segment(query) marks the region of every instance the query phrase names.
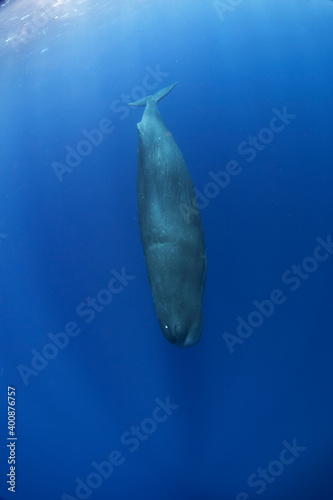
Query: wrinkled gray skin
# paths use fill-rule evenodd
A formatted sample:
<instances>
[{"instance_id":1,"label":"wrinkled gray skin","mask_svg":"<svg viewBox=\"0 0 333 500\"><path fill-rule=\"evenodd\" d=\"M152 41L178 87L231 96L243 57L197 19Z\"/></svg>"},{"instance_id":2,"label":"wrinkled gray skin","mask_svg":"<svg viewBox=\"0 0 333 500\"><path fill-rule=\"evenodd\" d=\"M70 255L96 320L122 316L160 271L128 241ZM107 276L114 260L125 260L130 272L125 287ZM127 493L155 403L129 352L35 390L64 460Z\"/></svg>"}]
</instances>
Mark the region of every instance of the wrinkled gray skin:
<instances>
[{"instance_id":1,"label":"wrinkled gray skin","mask_svg":"<svg viewBox=\"0 0 333 500\"><path fill-rule=\"evenodd\" d=\"M139 141L137 176L137 187L139 222L141 236L148 274L156 312L162 330L167 340L179 347L188 347L197 344L201 336L203 322L202 305L206 271L206 254L203 227L196 200L193 183L181 152L163 120L156 105L177 83L130 105L139 106L146 105L142 119L138 125Z\"/></svg>"}]
</instances>

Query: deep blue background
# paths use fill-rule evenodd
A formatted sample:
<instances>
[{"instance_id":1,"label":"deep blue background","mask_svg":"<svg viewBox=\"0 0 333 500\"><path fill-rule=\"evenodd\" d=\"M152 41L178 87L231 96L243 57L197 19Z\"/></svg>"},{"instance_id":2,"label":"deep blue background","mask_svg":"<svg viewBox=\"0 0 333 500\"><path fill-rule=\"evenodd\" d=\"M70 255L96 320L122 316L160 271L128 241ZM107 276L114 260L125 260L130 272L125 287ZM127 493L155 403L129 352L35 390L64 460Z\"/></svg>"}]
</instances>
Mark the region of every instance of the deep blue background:
<instances>
[{"instance_id":1,"label":"deep blue background","mask_svg":"<svg viewBox=\"0 0 333 500\"><path fill-rule=\"evenodd\" d=\"M75 478L85 479L93 470L91 463L106 460L113 449L121 450L126 461L88 497L94 499L125 499L235 500L241 491L253 499L333 499L332 306L332 255L294 292L280 280L283 273L313 254L318 236L324 239L332 233L332 159L333 3L323 0L266 2L243 0L222 15L210 0L109 1L65 2L55 7L55 2L27 2L18 0L1 7L0 98L0 313L1 317L0 382L0 491L3 498L13 498L6 488L7 460L7 384L17 388L17 500L61 499L64 492L75 498ZM160 330L153 306L138 229L136 196L137 122L141 119L143 108L117 110L119 101L132 99L150 67L167 73L157 87L181 82L158 107L184 155L196 187L203 194L212 172L223 170L230 159L238 160L243 171L201 209L209 261L204 301L204 330L199 346L183 351L167 343ZM282 289L287 299L231 355L222 336L225 331L235 335L238 315L246 318L254 308L252 302L265 300L276 287ZM65 163L66 147L77 148L83 129L95 129L104 117L113 121L114 130L60 183L52 167L54 161ZM48 332L59 333L70 319L78 322L82 330L46 367L24 384L17 368L20 364L31 366L32 348L40 352L49 341ZM76 315L76 307L89 296L93 297L110 281L112 269L123 269L135 278L89 325ZM251 163L237 151L239 144L269 125L274 107L297 116ZM133 453L119 441L123 433L152 415L157 399L166 400L179 406ZM247 483L248 477L278 458L285 441L294 441L306 448L260 495Z\"/></svg>"}]
</instances>

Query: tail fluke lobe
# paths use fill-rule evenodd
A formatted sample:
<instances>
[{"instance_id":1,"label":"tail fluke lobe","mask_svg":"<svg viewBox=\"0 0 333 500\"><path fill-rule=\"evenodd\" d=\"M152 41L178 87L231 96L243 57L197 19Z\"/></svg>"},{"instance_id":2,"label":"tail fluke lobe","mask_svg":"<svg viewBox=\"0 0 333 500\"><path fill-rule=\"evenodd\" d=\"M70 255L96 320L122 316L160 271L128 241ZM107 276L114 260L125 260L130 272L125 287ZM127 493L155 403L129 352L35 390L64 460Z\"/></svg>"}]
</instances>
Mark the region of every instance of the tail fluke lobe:
<instances>
[{"instance_id":1,"label":"tail fluke lobe","mask_svg":"<svg viewBox=\"0 0 333 500\"><path fill-rule=\"evenodd\" d=\"M151 100L152 100L157 103L167 95L168 95L171 90L179 83L177 82L176 82L165 88L160 90L154 94L150 95L138 100L128 104L131 106L146 106L147 102Z\"/></svg>"}]
</instances>

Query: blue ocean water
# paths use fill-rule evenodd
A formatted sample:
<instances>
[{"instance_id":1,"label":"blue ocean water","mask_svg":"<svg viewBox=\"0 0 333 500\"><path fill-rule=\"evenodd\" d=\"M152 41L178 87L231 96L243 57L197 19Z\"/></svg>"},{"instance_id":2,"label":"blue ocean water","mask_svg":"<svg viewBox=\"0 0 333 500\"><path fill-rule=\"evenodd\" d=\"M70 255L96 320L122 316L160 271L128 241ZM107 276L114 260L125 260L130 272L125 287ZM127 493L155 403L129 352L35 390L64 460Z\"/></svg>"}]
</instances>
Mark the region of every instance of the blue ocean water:
<instances>
[{"instance_id":1,"label":"blue ocean water","mask_svg":"<svg viewBox=\"0 0 333 500\"><path fill-rule=\"evenodd\" d=\"M151 499L203 500L312 499L333 500L332 305L333 246L332 241L332 92L333 2L324 0L219 0L101 1L85 0L11 0L0 7L0 276L0 496L4 499L66 500ZM208 266L204 302L204 327L198 346L180 350L166 341L160 329L153 306L138 227L136 188L137 128L144 108L128 108L127 103L179 80L179 84L158 106L187 162L197 193L205 232Z\"/></svg>"}]
</instances>

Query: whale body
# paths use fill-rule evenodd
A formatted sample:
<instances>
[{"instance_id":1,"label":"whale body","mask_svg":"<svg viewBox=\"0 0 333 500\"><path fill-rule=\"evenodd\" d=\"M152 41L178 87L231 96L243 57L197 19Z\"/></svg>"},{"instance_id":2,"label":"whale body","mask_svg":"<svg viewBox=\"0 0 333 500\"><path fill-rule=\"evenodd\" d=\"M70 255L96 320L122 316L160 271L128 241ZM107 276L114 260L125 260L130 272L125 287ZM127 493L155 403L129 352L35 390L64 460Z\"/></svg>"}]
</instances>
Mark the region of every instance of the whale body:
<instances>
[{"instance_id":1,"label":"whale body","mask_svg":"<svg viewBox=\"0 0 333 500\"><path fill-rule=\"evenodd\" d=\"M137 172L137 189L139 224L148 275L157 317L161 328L168 341L179 347L188 347L197 344L201 336L203 323L202 306L207 264L204 233L193 184L183 156L172 135L163 120L157 106L158 102L170 92L178 82L152 95L131 103L132 106L145 106L142 120L138 124L139 142Z\"/></svg>"}]
</instances>

